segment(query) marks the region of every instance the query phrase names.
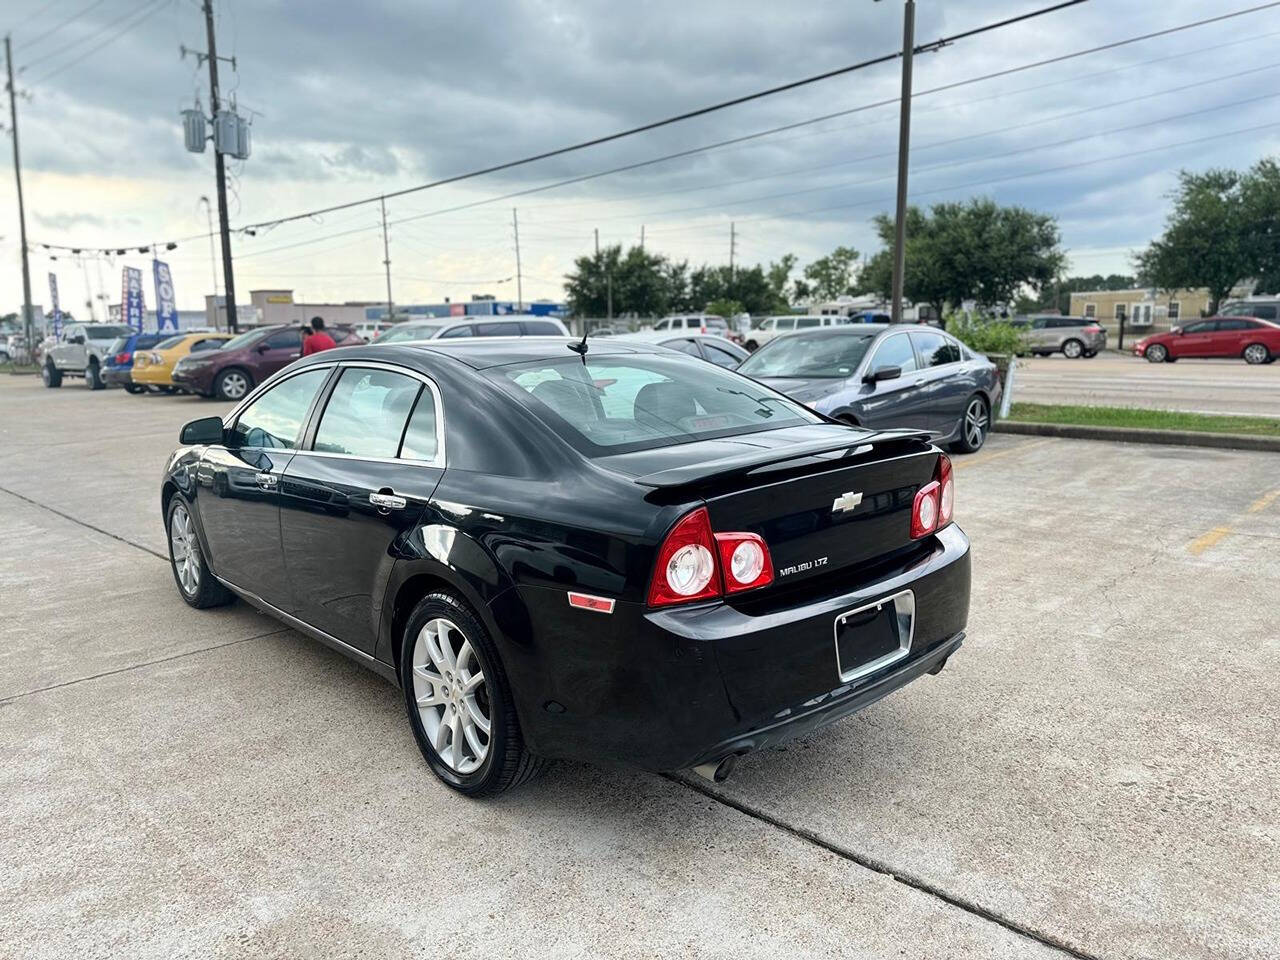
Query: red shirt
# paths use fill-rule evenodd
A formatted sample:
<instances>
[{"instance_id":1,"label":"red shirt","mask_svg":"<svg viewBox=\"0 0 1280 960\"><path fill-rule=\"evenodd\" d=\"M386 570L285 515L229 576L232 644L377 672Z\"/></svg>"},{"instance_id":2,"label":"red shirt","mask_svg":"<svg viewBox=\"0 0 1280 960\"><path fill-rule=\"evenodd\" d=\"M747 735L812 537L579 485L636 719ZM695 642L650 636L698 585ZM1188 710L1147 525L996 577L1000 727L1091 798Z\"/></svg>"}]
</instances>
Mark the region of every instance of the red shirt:
<instances>
[{"instance_id":1,"label":"red shirt","mask_svg":"<svg viewBox=\"0 0 1280 960\"><path fill-rule=\"evenodd\" d=\"M305 356L325 350L335 348L337 343L324 331L318 331L306 337L303 344L302 355Z\"/></svg>"}]
</instances>

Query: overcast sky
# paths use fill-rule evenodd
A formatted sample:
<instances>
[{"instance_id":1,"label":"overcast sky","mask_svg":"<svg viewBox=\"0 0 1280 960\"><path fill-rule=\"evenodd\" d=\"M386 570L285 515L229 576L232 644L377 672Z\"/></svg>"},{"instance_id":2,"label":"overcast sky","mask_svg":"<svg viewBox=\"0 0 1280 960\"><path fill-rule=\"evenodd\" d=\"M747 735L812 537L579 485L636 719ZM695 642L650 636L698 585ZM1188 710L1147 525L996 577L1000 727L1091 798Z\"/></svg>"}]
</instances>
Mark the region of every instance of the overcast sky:
<instances>
[{"instance_id":1,"label":"overcast sky","mask_svg":"<svg viewBox=\"0 0 1280 960\"><path fill-rule=\"evenodd\" d=\"M219 51L238 60L223 66L223 88L253 120L253 156L233 165L232 224L247 224L397 189L544 150L888 52L901 44L901 2L597 2L545 0L440 3L216 0ZM917 98L915 107L912 196L922 204L983 194L1057 215L1073 273L1128 271L1130 254L1160 230L1179 167L1246 166L1280 148L1279 8ZM390 230L394 296L400 304L465 299L479 292L515 299L512 216L518 206L526 299L562 297L562 276L593 243L637 243L643 224L647 248L698 264L728 260L731 221L737 224L739 263L766 262L793 251L804 263L843 243L873 253L872 214L892 208L897 105L871 109L752 142L528 196L397 223ZM204 233L208 226L200 196L214 197L213 156L185 153L178 110L208 100L207 71L179 58L179 45L206 47L197 0L7 0L0 28L12 31L19 89L31 95L18 103L34 300L48 305L47 272L57 270L64 305L83 317L86 293L103 289L117 301L121 265L147 266L148 256L51 262L39 243L136 246ZM388 202L389 219L398 220L895 97L900 69L894 62L592 149ZM915 90L921 91L1253 5L1256 0L1093 0L1080 6L968 40L917 59ZM307 301L384 298L377 204L235 237L237 291L283 286ZM1048 0L920 0L916 38L922 42L1041 6ZM6 142L0 180L0 304L5 312L21 301L16 197ZM180 307L200 307L213 282L208 239L185 240L170 254Z\"/></svg>"}]
</instances>

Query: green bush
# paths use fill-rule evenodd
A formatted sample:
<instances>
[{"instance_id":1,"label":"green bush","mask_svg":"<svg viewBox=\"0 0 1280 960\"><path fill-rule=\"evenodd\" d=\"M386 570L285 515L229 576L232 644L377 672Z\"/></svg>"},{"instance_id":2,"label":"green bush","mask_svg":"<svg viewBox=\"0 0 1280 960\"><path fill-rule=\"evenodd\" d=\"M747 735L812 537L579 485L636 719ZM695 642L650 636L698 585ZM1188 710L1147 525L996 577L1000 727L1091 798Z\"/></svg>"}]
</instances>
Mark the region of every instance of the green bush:
<instances>
[{"instance_id":1,"label":"green bush","mask_svg":"<svg viewBox=\"0 0 1280 960\"><path fill-rule=\"evenodd\" d=\"M945 329L976 352L986 355L1014 355L1024 352L1025 348L1022 332L1008 323L994 318L961 314L952 314L947 318Z\"/></svg>"}]
</instances>

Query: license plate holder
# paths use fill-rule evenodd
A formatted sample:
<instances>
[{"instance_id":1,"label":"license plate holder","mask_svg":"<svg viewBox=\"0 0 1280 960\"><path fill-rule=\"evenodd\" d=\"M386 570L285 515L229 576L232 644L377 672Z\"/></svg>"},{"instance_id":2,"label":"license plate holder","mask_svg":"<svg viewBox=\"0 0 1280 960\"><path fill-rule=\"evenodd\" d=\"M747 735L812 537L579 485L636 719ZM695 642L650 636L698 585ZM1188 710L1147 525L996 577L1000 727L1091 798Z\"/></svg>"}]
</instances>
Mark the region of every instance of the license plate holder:
<instances>
[{"instance_id":1,"label":"license plate holder","mask_svg":"<svg viewBox=\"0 0 1280 960\"><path fill-rule=\"evenodd\" d=\"M913 591L906 590L843 612L834 619L834 635L837 672L841 681L846 683L870 674L904 658L909 654L914 634L915 604Z\"/></svg>"}]
</instances>

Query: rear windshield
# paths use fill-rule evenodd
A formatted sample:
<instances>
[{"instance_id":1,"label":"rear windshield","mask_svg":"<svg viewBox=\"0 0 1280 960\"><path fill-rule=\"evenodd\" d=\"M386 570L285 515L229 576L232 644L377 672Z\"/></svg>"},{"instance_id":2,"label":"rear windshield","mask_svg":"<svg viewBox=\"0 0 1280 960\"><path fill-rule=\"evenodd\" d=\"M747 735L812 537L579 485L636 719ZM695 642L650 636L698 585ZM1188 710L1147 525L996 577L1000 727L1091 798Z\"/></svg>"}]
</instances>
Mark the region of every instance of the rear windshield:
<instances>
[{"instance_id":1,"label":"rear windshield","mask_svg":"<svg viewBox=\"0 0 1280 960\"><path fill-rule=\"evenodd\" d=\"M156 350L166 350L175 347L182 343L188 334L180 334L166 339L156 344Z\"/></svg>"},{"instance_id":2,"label":"rear windshield","mask_svg":"<svg viewBox=\"0 0 1280 960\"><path fill-rule=\"evenodd\" d=\"M586 361L573 357L492 368L484 373L512 391L532 412L579 451L589 456L621 453L699 440L726 437L822 421L817 415L768 388L698 359L652 356L604 357Z\"/></svg>"},{"instance_id":3,"label":"rear windshield","mask_svg":"<svg viewBox=\"0 0 1280 960\"><path fill-rule=\"evenodd\" d=\"M130 338L128 337L119 337L113 341L107 351L111 354L116 354L125 352Z\"/></svg>"},{"instance_id":4,"label":"rear windshield","mask_svg":"<svg viewBox=\"0 0 1280 960\"><path fill-rule=\"evenodd\" d=\"M743 362L738 371L754 378L775 377L846 378L852 375L874 339L874 332L861 333L851 332L838 335L820 333L792 335L773 340Z\"/></svg>"}]
</instances>

